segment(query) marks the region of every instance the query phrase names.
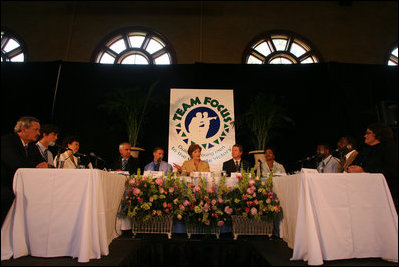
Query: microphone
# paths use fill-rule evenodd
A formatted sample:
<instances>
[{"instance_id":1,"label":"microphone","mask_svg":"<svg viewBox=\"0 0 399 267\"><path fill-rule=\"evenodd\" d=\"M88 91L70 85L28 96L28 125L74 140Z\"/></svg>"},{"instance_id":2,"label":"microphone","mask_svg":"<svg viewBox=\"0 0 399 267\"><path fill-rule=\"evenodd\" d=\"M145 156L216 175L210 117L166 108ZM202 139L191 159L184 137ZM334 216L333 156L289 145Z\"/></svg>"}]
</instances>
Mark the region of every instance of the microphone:
<instances>
[{"instance_id":1,"label":"microphone","mask_svg":"<svg viewBox=\"0 0 399 267\"><path fill-rule=\"evenodd\" d=\"M102 161L104 161L101 157L97 156L94 152L90 152L90 154L89 155L98 159Z\"/></svg>"},{"instance_id":2,"label":"microphone","mask_svg":"<svg viewBox=\"0 0 399 267\"><path fill-rule=\"evenodd\" d=\"M259 159L258 158L260 172L260 177L262 177L262 161Z\"/></svg>"}]
</instances>

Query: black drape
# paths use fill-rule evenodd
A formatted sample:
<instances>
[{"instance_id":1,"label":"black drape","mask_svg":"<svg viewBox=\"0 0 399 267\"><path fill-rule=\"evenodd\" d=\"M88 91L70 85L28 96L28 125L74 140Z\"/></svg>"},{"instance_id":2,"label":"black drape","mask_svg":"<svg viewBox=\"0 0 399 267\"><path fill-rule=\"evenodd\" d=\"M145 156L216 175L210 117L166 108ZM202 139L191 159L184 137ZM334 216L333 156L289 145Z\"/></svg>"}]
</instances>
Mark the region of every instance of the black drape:
<instances>
[{"instance_id":1,"label":"black drape","mask_svg":"<svg viewBox=\"0 0 399 267\"><path fill-rule=\"evenodd\" d=\"M162 66L112 65L55 61L55 62L1 63L1 72L2 134L11 132L17 119L24 115L36 116L44 123L54 123L61 128L60 139L71 133L80 136L81 146L80 151L84 153L94 152L110 163L118 154L118 143L127 140L126 128L120 118L99 107L109 98L109 92L118 88L123 89L139 85L144 92L153 82L158 81L153 93L153 97L148 109L148 114L142 128L138 145L147 150L140 156L142 167L152 159L152 147L162 145L167 153L168 145L170 88L234 89L235 111L236 120L247 110L257 93L261 91L275 96L277 100L286 110L286 115L294 119L295 125L278 128L273 133L271 143L276 149L276 160L284 165L289 172L299 167L296 161L314 153L316 142L321 140L329 142L334 148L340 136L344 134L350 134L356 137L359 143L363 143L363 134L367 125L378 120L376 106L381 101L397 101L398 86L397 79L397 67L381 65L367 65L336 63L335 62L314 64L280 65L212 64L168 65ZM237 127L236 132L236 141L244 145L245 153L257 148L253 141L253 136L247 129ZM61 63L61 69L56 96L54 97L58 70ZM253 161L251 157L245 154L246 159Z\"/></svg>"}]
</instances>

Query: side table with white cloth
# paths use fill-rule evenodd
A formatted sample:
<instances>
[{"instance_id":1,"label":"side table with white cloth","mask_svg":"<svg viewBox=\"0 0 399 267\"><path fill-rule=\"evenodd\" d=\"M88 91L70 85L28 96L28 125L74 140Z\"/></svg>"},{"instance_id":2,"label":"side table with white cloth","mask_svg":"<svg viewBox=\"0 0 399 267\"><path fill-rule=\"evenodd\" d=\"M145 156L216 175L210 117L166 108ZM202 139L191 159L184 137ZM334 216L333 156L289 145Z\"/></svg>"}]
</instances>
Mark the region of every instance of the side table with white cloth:
<instances>
[{"instance_id":1,"label":"side table with white cloth","mask_svg":"<svg viewBox=\"0 0 399 267\"><path fill-rule=\"evenodd\" d=\"M18 169L14 177L13 188L15 195L15 199L1 228L1 259L5 260L12 257L16 258L28 255L39 257L54 257L67 256L78 258L78 262L87 262L91 259L99 259L103 255L108 255L110 242L118 236L115 225L117 213L125 187L125 176L94 169Z\"/></svg>"},{"instance_id":2,"label":"side table with white cloth","mask_svg":"<svg viewBox=\"0 0 399 267\"><path fill-rule=\"evenodd\" d=\"M280 200L283 213L283 217L280 227L280 237L287 242L288 246L294 250L291 260L305 260L310 265L322 265L324 260L332 260L356 258L382 258L389 261L398 262L398 217L386 180L382 174L359 173L342 174L338 173L300 173L292 175L273 178L273 188Z\"/></svg>"}]
</instances>

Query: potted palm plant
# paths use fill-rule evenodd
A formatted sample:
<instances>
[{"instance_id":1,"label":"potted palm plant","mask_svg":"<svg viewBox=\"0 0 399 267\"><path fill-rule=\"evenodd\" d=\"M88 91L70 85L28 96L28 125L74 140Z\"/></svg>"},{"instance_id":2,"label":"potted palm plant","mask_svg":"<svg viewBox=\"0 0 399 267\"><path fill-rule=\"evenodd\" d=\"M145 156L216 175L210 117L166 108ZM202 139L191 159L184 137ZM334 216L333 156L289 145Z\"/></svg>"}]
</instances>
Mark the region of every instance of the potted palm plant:
<instances>
[{"instance_id":1,"label":"potted palm plant","mask_svg":"<svg viewBox=\"0 0 399 267\"><path fill-rule=\"evenodd\" d=\"M152 92L158 82L153 82L149 87L147 91L143 93L143 91L141 87L137 85L133 87L125 89L114 89L111 94L109 101L101 105L100 107L105 108L112 113L118 114L124 123L125 124L129 142L132 148L132 156L138 158L140 151L144 151L144 149L137 147L137 144L143 120L146 114L148 104L151 97Z\"/></svg>"},{"instance_id":2,"label":"potted palm plant","mask_svg":"<svg viewBox=\"0 0 399 267\"><path fill-rule=\"evenodd\" d=\"M269 95L262 92L255 96L248 110L242 115L242 119L245 123L247 128L251 131L254 136L255 142L258 150L250 151L249 154L254 154L255 160L255 164L258 165L258 159L264 158L264 154L266 146L270 140L271 132L276 128L281 126L286 123L293 124L293 120L284 114L284 108L276 103L276 99L275 96Z\"/></svg>"}]
</instances>

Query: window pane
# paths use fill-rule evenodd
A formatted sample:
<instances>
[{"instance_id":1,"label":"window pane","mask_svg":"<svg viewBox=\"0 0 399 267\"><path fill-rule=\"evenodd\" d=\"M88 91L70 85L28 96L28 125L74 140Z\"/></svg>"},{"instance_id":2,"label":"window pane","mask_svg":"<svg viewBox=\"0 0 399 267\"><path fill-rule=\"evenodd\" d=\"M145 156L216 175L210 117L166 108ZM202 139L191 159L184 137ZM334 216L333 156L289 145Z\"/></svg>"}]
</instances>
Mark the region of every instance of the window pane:
<instances>
[{"instance_id":1,"label":"window pane","mask_svg":"<svg viewBox=\"0 0 399 267\"><path fill-rule=\"evenodd\" d=\"M250 64L262 64L262 61L255 57L251 55L248 57L247 63Z\"/></svg>"},{"instance_id":2,"label":"window pane","mask_svg":"<svg viewBox=\"0 0 399 267\"><path fill-rule=\"evenodd\" d=\"M166 54L164 54L161 56L155 59L155 64L159 65L164 64L170 64L170 60L169 55L165 53Z\"/></svg>"},{"instance_id":3,"label":"window pane","mask_svg":"<svg viewBox=\"0 0 399 267\"><path fill-rule=\"evenodd\" d=\"M117 41L110 46L108 47L117 53L118 54L124 50L126 49L126 47L123 39L121 39Z\"/></svg>"},{"instance_id":4,"label":"window pane","mask_svg":"<svg viewBox=\"0 0 399 267\"><path fill-rule=\"evenodd\" d=\"M305 53L306 53L306 50L301 46L295 43L292 43L292 45L290 51L293 54L297 57L299 57Z\"/></svg>"},{"instance_id":5,"label":"window pane","mask_svg":"<svg viewBox=\"0 0 399 267\"><path fill-rule=\"evenodd\" d=\"M274 39L272 40L275 46L277 51L284 51L286 46L287 40L283 39Z\"/></svg>"},{"instance_id":6,"label":"window pane","mask_svg":"<svg viewBox=\"0 0 399 267\"><path fill-rule=\"evenodd\" d=\"M307 57L307 58L299 63L303 64L302 63L306 64L309 63L314 63L313 59L311 57Z\"/></svg>"},{"instance_id":7,"label":"window pane","mask_svg":"<svg viewBox=\"0 0 399 267\"><path fill-rule=\"evenodd\" d=\"M24 60L24 54L22 53L10 59L11 62L23 62Z\"/></svg>"},{"instance_id":8,"label":"window pane","mask_svg":"<svg viewBox=\"0 0 399 267\"><path fill-rule=\"evenodd\" d=\"M398 57L398 48L397 48L393 50L392 53L394 56Z\"/></svg>"},{"instance_id":9,"label":"window pane","mask_svg":"<svg viewBox=\"0 0 399 267\"><path fill-rule=\"evenodd\" d=\"M388 65L395 66L396 66L398 65L394 62L390 60L388 61Z\"/></svg>"},{"instance_id":10,"label":"window pane","mask_svg":"<svg viewBox=\"0 0 399 267\"><path fill-rule=\"evenodd\" d=\"M270 64L291 64L294 62L292 62L286 58L282 57L277 57L270 61Z\"/></svg>"},{"instance_id":11,"label":"window pane","mask_svg":"<svg viewBox=\"0 0 399 267\"><path fill-rule=\"evenodd\" d=\"M101 58L100 61L100 63L107 64L113 64L115 59L115 58L110 55L111 54L105 53L104 53Z\"/></svg>"},{"instance_id":12,"label":"window pane","mask_svg":"<svg viewBox=\"0 0 399 267\"><path fill-rule=\"evenodd\" d=\"M266 42L264 42L260 44L254 48L257 51L265 56L269 55L271 52Z\"/></svg>"},{"instance_id":13,"label":"window pane","mask_svg":"<svg viewBox=\"0 0 399 267\"><path fill-rule=\"evenodd\" d=\"M130 36L129 39L130 41L131 47L136 48L140 48L145 38L144 36Z\"/></svg>"},{"instance_id":14,"label":"window pane","mask_svg":"<svg viewBox=\"0 0 399 267\"><path fill-rule=\"evenodd\" d=\"M143 64L148 65L149 63L146 58L140 55L136 54L126 57L121 63L122 64Z\"/></svg>"},{"instance_id":15,"label":"window pane","mask_svg":"<svg viewBox=\"0 0 399 267\"><path fill-rule=\"evenodd\" d=\"M162 45L157 41L153 39L151 39L146 49L146 51L150 53L151 54L159 50L164 46Z\"/></svg>"},{"instance_id":16,"label":"window pane","mask_svg":"<svg viewBox=\"0 0 399 267\"><path fill-rule=\"evenodd\" d=\"M7 52L11 51L16 48L20 46L19 45L15 40L11 39L9 39L5 47L4 46L4 51Z\"/></svg>"}]
</instances>

